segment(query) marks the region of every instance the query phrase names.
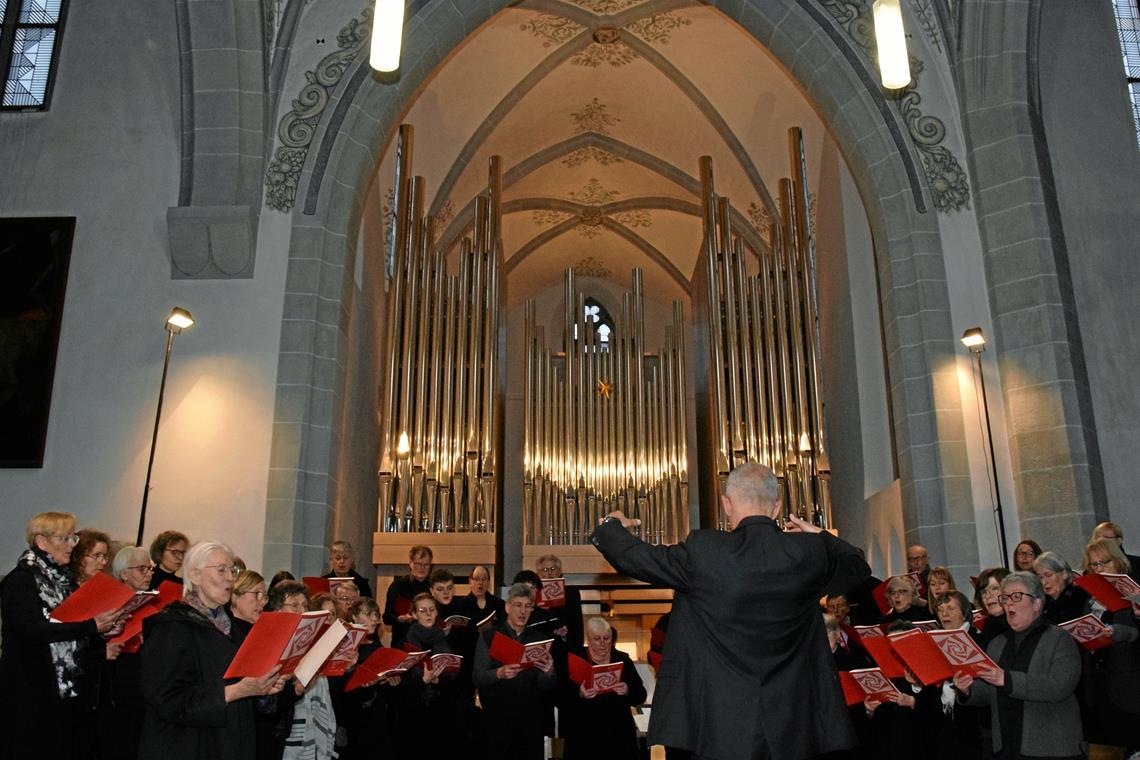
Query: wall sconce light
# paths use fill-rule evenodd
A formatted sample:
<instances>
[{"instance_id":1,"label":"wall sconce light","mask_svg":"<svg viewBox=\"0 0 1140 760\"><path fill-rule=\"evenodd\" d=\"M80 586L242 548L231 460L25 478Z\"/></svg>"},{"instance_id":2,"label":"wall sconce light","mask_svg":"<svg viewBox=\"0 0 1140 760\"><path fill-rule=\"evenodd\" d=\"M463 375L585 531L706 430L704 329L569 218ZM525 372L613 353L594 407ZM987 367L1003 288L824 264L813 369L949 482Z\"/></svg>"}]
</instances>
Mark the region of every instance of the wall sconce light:
<instances>
[{"instance_id":1,"label":"wall sconce light","mask_svg":"<svg viewBox=\"0 0 1140 760\"><path fill-rule=\"evenodd\" d=\"M369 62L372 68L381 72L394 72L399 68L405 9L405 0L376 0L372 20L372 32Z\"/></svg>"},{"instance_id":2,"label":"wall sconce light","mask_svg":"<svg viewBox=\"0 0 1140 760\"><path fill-rule=\"evenodd\" d=\"M168 333L161 382L149 455L140 514L136 545L143 546L143 540L151 477L152 473L166 381L171 358L174 337L185 329L192 327L196 322L188 310L176 306L171 312L165 324L165 328Z\"/></svg>"},{"instance_id":3,"label":"wall sconce light","mask_svg":"<svg viewBox=\"0 0 1140 760\"><path fill-rule=\"evenodd\" d=\"M999 545L1003 566L1009 568L1009 557L1003 511L994 450L992 430L981 358L987 343L984 333L980 327L975 326L966 330L960 340L974 354L976 376L978 377L986 427L986 435L990 458L990 468L994 497L994 514L997 522Z\"/></svg>"},{"instance_id":4,"label":"wall sconce light","mask_svg":"<svg viewBox=\"0 0 1140 760\"><path fill-rule=\"evenodd\" d=\"M899 89L907 86L912 81L900 0L875 0L873 7L874 25L878 64L883 85L886 89Z\"/></svg>"}]
</instances>

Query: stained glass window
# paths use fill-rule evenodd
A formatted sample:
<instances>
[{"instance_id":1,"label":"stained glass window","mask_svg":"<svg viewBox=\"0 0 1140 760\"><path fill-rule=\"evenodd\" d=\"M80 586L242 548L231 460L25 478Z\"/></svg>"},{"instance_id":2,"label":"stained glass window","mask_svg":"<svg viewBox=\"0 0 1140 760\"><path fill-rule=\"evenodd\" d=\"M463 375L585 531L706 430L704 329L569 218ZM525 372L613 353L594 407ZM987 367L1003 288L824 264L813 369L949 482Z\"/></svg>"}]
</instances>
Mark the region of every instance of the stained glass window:
<instances>
[{"instance_id":1,"label":"stained glass window","mask_svg":"<svg viewBox=\"0 0 1140 760\"><path fill-rule=\"evenodd\" d=\"M0 0L0 71L4 72L4 86L0 106L4 109L45 109L50 97L52 76L58 59L57 43L63 20L66 0Z\"/></svg>"},{"instance_id":2,"label":"stained glass window","mask_svg":"<svg viewBox=\"0 0 1140 760\"><path fill-rule=\"evenodd\" d=\"M1117 25L1124 62L1124 66L1131 98L1132 108L1138 141L1140 141L1140 0L1113 0L1116 14Z\"/></svg>"}]
</instances>

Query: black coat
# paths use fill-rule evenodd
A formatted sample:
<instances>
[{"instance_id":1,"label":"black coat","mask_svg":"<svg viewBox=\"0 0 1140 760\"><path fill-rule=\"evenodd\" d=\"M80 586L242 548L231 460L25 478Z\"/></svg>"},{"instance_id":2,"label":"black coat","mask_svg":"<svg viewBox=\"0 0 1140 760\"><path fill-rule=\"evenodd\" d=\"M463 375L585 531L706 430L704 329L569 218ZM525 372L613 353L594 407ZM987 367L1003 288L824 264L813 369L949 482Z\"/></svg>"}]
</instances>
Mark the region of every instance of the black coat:
<instances>
[{"instance_id":1,"label":"black coat","mask_svg":"<svg viewBox=\"0 0 1140 760\"><path fill-rule=\"evenodd\" d=\"M63 748L64 737L93 730L92 714L98 699L100 669L105 656L105 648L93 620L74 623L54 623L47 620L31 567L21 562L0 582L0 617L2 621L2 648L0 663L0 757L41 757L54 739L60 742L60 757L71 757ZM50 647L51 642L80 640L79 663L85 672L77 683L78 697L65 700L60 697ZM82 756L82 749L76 749L76 756Z\"/></svg>"},{"instance_id":2,"label":"black coat","mask_svg":"<svg viewBox=\"0 0 1140 760\"><path fill-rule=\"evenodd\" d=\"M421 581L417 580L410 575L396 577L388 588L382 618L383 622L391 627L391 647L400 649L412 622L400 622L396 611L398 604L396 599L401 598L408 602L409 608L416 595L430 591L430 584L427 578Z\"/></svg>"},{"instance_id":3,"label":"black coat","mask_svg":"<svg viewBox=\"0 0 1140 760\"><path fill-rule=\"evenodd\" d=\"M684 542L671 546L652 546L633 537L615 521L605 522L592 539L616 570L641 580L676 589L664 657L658 672L649 732L652 743L687 749L704 758L747 758L764 742L781 760L794 760L851 747L855 741L817 602L826 593L844 593L864 580L871 572L858 550L830 534L786 534L768 517L746 517L732 532L694 530Z\"/></svg>"},{"instance_id":4,"label":"black coat","mask_svg":"<svg viewBox=\"0 0 1140 760\"><path fill-rule=\"evenodd\" d=\"M622 662L622 681L630 688L626 696L610 692L587 699L581 696L578 683L568 682L562 703L563 734L566 738L564 758L568 760L636 760L638 753L637 731L630 708L645 703L647 692L633 662L624 652L614 649L610 654L611 662ZM588 653L579 647L572 652L589 661Z\"/></svg>"},{"instance_id":5,"label":"black coat","mask_svg":"<svg viewBox=\"0 0 1140 760\"><path fill-rule=\"evenodd\" d=\"M141 686L146 705L140 742L139 757L166 760L250 760L255 754L253 698L226 703L224 673L239 648L239 628L234 627L232 637L222 634L208 618L186 603L177 601L144 622L144 644L140 651L142 659Z\"/></svg>"}]
</instances>

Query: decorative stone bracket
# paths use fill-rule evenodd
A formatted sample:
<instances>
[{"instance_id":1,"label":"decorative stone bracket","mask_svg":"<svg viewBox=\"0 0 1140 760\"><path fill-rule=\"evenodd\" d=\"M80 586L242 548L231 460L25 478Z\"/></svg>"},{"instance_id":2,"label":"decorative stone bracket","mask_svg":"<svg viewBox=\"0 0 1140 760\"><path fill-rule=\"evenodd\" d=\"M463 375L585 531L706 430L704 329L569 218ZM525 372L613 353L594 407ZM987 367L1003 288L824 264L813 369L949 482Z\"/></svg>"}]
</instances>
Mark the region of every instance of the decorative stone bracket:
<instances>
[{"instance_id":1,"label":"decorative stone bracket","mask_svg":"<svg viewBox=\"0 0 1140 760\"><path fill-rule=\"evenodd\" d=\"M171 258L171 280L198 279L202 280L225 279L249 279L253 277L255 252L257 216L249 205L236 206L197 206L168 208L167 221Z\"/></svg>"}]
</instances>

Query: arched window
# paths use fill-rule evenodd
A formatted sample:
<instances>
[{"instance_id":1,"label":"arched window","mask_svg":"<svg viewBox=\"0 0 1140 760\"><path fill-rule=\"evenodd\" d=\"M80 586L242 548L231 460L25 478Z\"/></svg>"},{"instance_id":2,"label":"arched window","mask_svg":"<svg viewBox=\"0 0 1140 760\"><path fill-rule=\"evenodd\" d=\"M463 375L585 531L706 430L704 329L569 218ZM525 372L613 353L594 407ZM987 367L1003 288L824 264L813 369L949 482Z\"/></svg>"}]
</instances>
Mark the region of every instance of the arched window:
<instances>
[{"instance_id":1,"label":"arched window","mask_svg":"<svg viewBox=\"0 0 1140 760\"><path fill-rule=\"evenodd\" d=\"M592 297L587 297L584 302L583 319L587 322L592 323L595 327L596 334L602 351L608 351L609 341L614 329L614 321L602 304ZM577 324L574 324L574 337L577 338Z\"/></svg>"},{"instance_id":2,"label":"arched window","mask_svg":"<svg viewBox=\"0 0 1140 760\"><path fill-rule=\"evenodd\" d=\"M1138 140L1140 140L1140 0L1113 0L1128 86L1130 94L1134 119Z\"/></svg>"},{"instance_id":3,"label":"arched window","mask_svg":"<svg viewBox=\"0 0 1140 760\"><path fill-rule=\"evenodd\" d=\"M45 110L48 106L59 55L59 41L66 9L66 0L0 0L0 71L5 75L0 110Z\"/></svg>"}]
</instances>

